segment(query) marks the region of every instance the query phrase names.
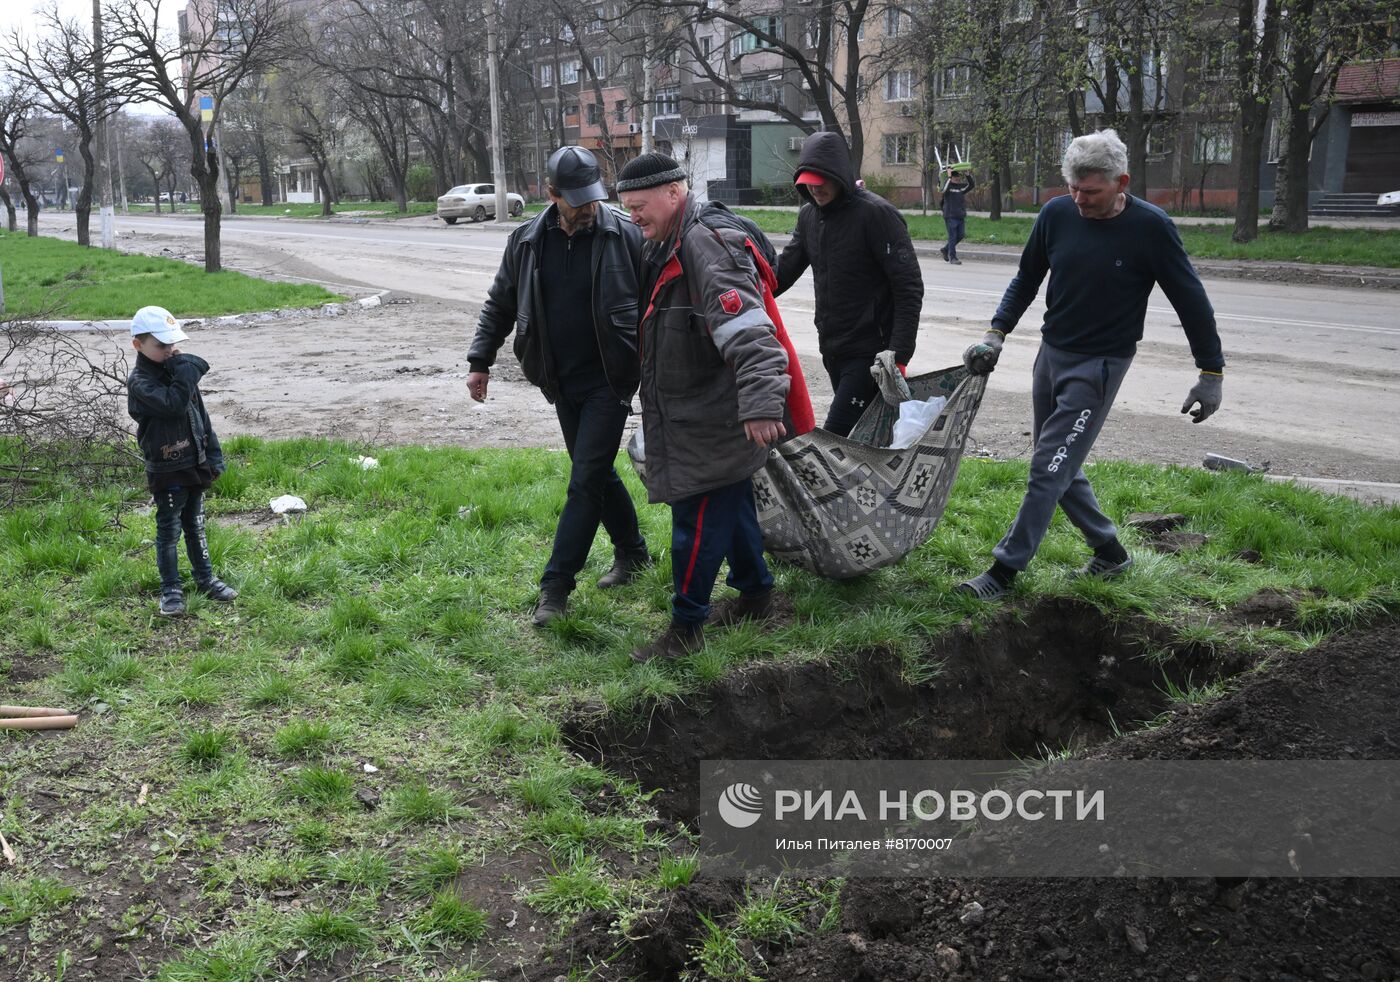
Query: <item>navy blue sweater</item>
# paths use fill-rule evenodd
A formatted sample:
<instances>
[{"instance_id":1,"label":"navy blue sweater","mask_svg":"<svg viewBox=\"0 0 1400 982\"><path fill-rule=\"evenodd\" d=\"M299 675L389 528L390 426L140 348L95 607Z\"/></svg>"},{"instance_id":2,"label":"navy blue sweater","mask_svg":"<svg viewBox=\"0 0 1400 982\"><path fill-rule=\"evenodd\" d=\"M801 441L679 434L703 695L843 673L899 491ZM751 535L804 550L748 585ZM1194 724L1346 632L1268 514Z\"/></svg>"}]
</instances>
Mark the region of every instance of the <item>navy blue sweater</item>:
<instances>
[{"instance_id":1,"label":"navy blue sweater","mask_svg":"<svg viewBox=\"0 0 1400 982\"><path fill-rule=\"evenodd\" d=\"M1034 299L1047 272L1051 272L1042 336L1047 343L1065 351L1090 355L1131 355L1142 337L1148 300L1154 284L1160 284L1183 325L1198 369L1220 372L1225 364L1213 309L1170 218L1154 205L1128 195L1124 211L1110 220L1083 219L1069 195L1052 199L1040 211L1020 260L1019 268L991 321L994 328L1009 333Z\"/></svg>"}]
</instances>

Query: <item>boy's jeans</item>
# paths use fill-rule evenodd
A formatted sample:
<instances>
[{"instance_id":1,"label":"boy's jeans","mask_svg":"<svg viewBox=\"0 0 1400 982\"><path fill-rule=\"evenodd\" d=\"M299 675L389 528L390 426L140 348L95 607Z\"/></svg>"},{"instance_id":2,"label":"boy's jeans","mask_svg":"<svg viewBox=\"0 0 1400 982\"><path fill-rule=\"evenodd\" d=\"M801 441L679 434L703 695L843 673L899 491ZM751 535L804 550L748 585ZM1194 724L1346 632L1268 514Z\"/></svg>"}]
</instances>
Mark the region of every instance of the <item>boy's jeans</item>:
<instances>
[{"instance_id":1,"label":"boy's jeans","mask_svg":"<svg viewBox=\"0 0 1400 982\"><path fill-rule=\"evenodd\" d=\"M214 579L205 532L205 519L203 505L203 490L199 488L190 489L177 486L163 490L155 495L156 509L156 551L162 591L181 589L178 552L179 539L183 531L194 578L197 584L208 583Z\"/></svg>"}]
</instances>

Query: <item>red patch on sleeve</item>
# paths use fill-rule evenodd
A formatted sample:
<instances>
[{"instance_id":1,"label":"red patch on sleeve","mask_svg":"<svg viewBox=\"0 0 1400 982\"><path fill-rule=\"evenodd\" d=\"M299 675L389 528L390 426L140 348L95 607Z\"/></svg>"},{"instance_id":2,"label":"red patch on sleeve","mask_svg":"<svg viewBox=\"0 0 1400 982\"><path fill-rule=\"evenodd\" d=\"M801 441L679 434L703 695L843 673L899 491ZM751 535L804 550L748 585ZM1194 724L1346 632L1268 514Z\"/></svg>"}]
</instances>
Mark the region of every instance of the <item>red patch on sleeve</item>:
<instances>
[{"instance_id":1,"label":"red patch on sleeve","mask_svg":"<svg viewBox=\"0 0 1400 982\"><path fill-rule=\"evenodd\" d=\"M742 307L742 300L737 290L730 289L719 298L721 306L726 313L732 315L738 314Z\"/></svg>"}]
</instances>

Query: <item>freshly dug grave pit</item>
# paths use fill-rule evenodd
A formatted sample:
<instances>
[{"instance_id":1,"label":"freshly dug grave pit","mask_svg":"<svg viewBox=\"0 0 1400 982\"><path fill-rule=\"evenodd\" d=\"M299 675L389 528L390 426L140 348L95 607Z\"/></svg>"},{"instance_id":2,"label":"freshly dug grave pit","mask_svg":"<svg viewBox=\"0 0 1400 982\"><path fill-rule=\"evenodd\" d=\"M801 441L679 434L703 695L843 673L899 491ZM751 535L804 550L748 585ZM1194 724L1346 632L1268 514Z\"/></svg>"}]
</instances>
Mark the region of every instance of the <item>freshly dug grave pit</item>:
<instances>
[{"instance_id":1,"label":"freshly dug grave pit","mask_svg":"<svg viewBox=\"0 0 1400 982\"><path fill-rule=\"evenodd\" d=\"M849 880L842 889L838 930L820 933L812 923L787 947L751 947L746 951L763 979L814 982L904 982L908 980L1191 980L1195 981L1400 979L1400 879L1177 879L1143 878ZM1280 655L1262 670L1237 678L1229 694L1197 706L1175 706L1175 716L1160 727L1112 738L1083 755L1103 759L1397 759L1400 750L1400 625L1390 622L1331 639L1309 652ZM743 883L702 878L672 894L666 907L634 920L627 944L620 943L606 914L581 918L552 964L596 965L588 979L674 979L686 965L702 929L701 914L720 919L742 902ZM1218 665L1226 671L1240 661L1227 659Z\"/></svg>"},{"instance_id":2,"label":"freshly dug grave pit","mask_svg":"<svg viewBox=\"0 0 1400 982\"><path fill-rule=\"evenodd\" d=\"M665 707L641 721L582 715L565 724L565 738L580 755L657 791L657 810L675 821L695 820L700 762L707 759L1007 759L1086 749L1155 717L1169 704L1168 681L1183 689L1234 675L1253 664L1250 658L1177 642L1167 627L1140 619L1112 620L1086 603L1053 599L1024 612L1008 612L982 631L958 630L935 640L922 664L939 667L927 682L909 682L899 659L885 652L862 653L849 661L753 664L731 674L701 696Z\"/></svg>"}]
</instances>

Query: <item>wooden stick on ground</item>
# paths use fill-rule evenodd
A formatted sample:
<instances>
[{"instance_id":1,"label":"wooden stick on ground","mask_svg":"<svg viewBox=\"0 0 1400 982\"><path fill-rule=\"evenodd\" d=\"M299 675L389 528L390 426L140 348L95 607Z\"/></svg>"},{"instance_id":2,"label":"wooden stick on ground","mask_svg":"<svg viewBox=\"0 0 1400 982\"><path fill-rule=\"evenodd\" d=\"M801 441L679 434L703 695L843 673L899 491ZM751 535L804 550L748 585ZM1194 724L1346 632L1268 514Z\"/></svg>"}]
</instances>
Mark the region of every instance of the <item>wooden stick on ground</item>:
<instances>
[{"instance_id":1,"label":"wooden stick on ground","mask_svg":"<svg viewBox=\"0 0 1400 982\"><path fill-rule=\"evenodd\" d=\"M0 854L10 865L14 865L17 861L17 856L1 832L0 835Z\"/></svg>"},{"instance_id":2,"label":"wooden stick on ground","mask_svg":"<svg viewBox=\"0 0 1400 982\"><path fill-rule=\"evenodd\" d=\"M69 710L45 707L35 707L4 705L0 705L0 718L17 718L50 717L71 715Z\"/></svg>"},{"instance_id":3,"label":"wooden stick on ground","mask_svg":"<svg viewBox=\"0 0 1400 982\"><path fill-rule=\"evenodd\" d=\"M42 730L53 729L68 729L73 727L79 719L76 715L66 715L64 716L49 716L22 718L0 719L0 729Z\"/></svg>"}]
</instances>

